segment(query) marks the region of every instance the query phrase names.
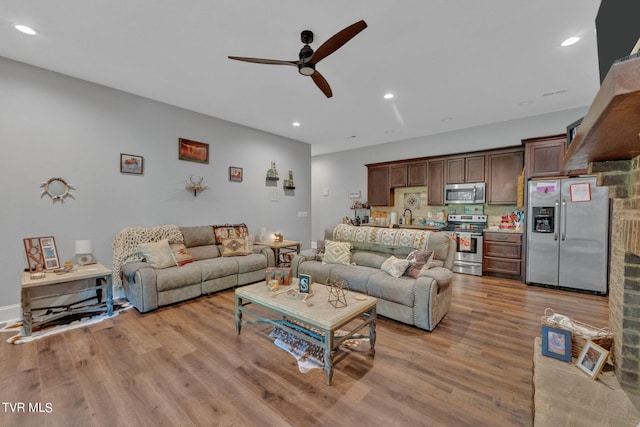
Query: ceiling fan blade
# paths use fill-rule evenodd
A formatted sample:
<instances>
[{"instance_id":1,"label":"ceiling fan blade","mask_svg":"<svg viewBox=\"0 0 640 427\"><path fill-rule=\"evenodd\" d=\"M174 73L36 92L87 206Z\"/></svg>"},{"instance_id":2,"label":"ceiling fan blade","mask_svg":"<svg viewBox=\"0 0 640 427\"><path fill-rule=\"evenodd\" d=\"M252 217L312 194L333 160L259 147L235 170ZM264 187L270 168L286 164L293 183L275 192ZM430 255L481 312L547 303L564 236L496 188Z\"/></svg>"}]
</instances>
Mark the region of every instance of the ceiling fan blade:
<instances>
[{"instance_id":1,"label":"ceiling fan blade","mask_svg":"<svg viewBox=\"0 0 640 427\"><path fill-rule=\"evenodd\" d=\"M321 91L325 94L327 98L331 98L332 96L332 91L328 83L324 77L318 72L316 70L311 76L312 79Z\"/></svg>"},{"instance_id":2,"label":"ceiling fan blade","mask_svg":"<svg viewBox=\"0 0 640 427\"><path fill-rule=\"evenodd\" d=\"M257 58L242 57L232 56L228 56L229 59L241 61L245 62L265 64L278 65L291 65L297 67L299 61L291 61L277 60Z\"/></svg>"},{"instance_id":3,"label":"ceiling fan blade","mask_svg":"<svg viewBox=\"0 0 640 427\"><path fill-rule=\"evenodd\" d=\"M366 21L361 20L345 28L337 33L326 41L316 50L311 59L312 62L316 64L326 57L334 52L367 27Z\"/></svg>"}]
</instances>

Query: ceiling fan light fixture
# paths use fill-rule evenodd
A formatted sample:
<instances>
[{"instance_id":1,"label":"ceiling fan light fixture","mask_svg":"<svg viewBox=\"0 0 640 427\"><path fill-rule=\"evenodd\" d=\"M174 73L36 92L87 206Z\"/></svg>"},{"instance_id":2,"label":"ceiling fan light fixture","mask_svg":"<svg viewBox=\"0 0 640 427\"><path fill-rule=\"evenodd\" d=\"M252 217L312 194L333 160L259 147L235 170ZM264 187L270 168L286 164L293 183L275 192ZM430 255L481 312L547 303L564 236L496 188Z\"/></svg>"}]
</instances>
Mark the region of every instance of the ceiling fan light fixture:
<instances>
[{"instance_id":1,"label":"ceiling fan light fixture","mask_svg":"<svg viewBox=\"0 0 640 427\"><path fill-rule=\"evenodd\" d=\"M308 63L302 63L298 64L299 72L301 75L310 76L315 73L315 64L307 62Z\"/></svg>"}]
</instances>

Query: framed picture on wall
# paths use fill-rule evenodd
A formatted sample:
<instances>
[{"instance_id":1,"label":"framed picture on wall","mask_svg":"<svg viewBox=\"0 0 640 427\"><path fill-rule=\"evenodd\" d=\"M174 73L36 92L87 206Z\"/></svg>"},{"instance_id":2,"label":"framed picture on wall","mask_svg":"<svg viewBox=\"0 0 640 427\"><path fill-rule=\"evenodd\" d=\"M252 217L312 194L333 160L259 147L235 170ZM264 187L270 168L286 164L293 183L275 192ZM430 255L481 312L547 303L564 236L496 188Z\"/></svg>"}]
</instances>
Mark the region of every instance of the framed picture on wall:
<instances>
[{"instance_id":1,"label":"framed picture on wall","mask_svg":"<svg viewBox=\"0 0 640 427\"><path fill-rule=\"evenodd\" d=\"M144 166L144 160L142 156L120 153L120 172L130 174L143 174Z\"/></svg>"},{"instance_id":2,"label":"framed picture on wall","mask_svg":"<svg viewBox=\"0 0 640 427\"><path fill-rule=\"evenodd\" d=\"M242 182L243 178L243 169L239 167L235 167L231 166L229 168L229 180L231 181Z\"/></svg>"},{"instance_id":3,"label":"framed picture on wall","mask_svg":"<svg viewBox=\"0 0 640 427\"><path fill-rule=\"evenodd\" d=\"M182 138L179 138L179 159L189 161L207 164L209 163L209 144L190 140Z\"/></svg>"}]
</instances>

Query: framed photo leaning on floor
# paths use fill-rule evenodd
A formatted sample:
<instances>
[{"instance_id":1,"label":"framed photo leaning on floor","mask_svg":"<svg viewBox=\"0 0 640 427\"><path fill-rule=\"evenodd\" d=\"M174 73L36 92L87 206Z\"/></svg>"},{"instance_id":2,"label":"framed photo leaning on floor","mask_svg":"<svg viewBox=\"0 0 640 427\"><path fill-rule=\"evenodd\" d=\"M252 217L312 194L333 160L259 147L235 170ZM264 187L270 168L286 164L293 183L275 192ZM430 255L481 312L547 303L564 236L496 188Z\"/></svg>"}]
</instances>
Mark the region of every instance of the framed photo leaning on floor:
<instances>
[{"instance_id":1,"label":"framed photo leaning on floor","mask_svg":"<svg viewBox=\"0 0 640 427\"><path fill-rule=\"evenodd\" d=\"M591 378L595 380L600 373L609 355L609 351L590 341L588 341L580 354L576 363L577 367Z\"/></svg>"}]
</instances>

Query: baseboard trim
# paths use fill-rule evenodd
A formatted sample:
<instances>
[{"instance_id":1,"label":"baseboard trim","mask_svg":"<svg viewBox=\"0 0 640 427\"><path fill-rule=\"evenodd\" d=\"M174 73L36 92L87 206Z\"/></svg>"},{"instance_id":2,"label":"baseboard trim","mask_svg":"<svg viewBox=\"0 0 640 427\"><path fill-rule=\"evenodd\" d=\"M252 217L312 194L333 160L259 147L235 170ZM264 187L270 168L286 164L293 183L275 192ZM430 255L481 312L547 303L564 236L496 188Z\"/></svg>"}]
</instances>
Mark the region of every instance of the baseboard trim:
<instances>
[{"instance_id":1,"label":"baseboard trim","mask_svg":"<svg viewBox=\"0 0 640 427\"><path fill-rule=\"evenodd\" d=\"M16 304L12 305L0 307L0 323L4 323L17 320L21 318L21 304Z\"/></svg>"}]
</instances>

